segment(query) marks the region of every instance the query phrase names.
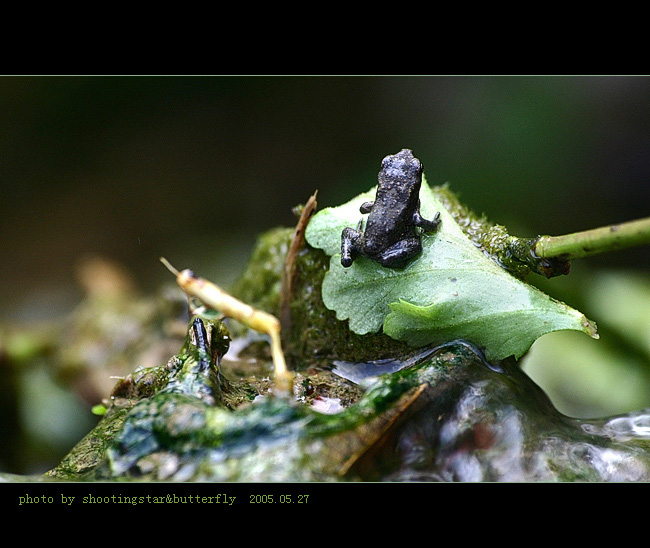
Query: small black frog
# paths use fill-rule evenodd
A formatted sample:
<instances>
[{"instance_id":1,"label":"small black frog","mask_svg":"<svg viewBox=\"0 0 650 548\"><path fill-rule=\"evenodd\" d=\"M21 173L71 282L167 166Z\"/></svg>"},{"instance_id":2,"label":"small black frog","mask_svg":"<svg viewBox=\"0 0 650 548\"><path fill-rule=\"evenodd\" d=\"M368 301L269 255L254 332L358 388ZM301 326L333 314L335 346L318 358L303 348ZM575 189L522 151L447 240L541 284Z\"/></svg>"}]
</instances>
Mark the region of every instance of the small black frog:
<instances>
[{"instance_id":1,"label":"small black frog","mask_svg":"<svg viewBox=\"0 0 650 548\"><path fill-rule=\"evenodd\" d=\"M367 220L365 231L361 232L363 218L359 223L356 230L349 227L344 229L341 236L341 264L345 267L350 267L357 255L363 255L385 267L402 268L409 260L422 251L420 236L415 227L419 227L428 232L436 230L440 223L440 212L437 213L431 222L420 215L420 204L419 195L421 186L423 166L410 149L403 149L398 154L386 156L382 162L382 169L378 175L378 185L375 201L361 204L360 213L370 213Z\"/></svg>"}]
</instances>

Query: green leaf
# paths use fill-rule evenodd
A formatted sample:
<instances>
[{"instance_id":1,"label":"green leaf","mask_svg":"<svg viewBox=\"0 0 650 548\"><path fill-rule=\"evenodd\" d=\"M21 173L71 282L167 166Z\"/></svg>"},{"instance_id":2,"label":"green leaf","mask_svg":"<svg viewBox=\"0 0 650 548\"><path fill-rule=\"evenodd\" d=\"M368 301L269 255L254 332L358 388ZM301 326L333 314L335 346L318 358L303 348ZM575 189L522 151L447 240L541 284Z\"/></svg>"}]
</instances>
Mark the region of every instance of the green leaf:
<instances>
[{"instance_id":1,"label":"green leaf","mask_svg":"<svg viewBox=\"0 0 650 548\"><path fill-rule=\"evenodd\" d=\"M107 410L107 408L102 404L97 404L91 408L91 412L95 415L102 416L106 414Z\"/></svg>"},{"instance_id":2,"label":"green leaf","mask_svg":"<svg viewBox=\"0 0 650 548\"><path fill-rule=\"evenodd\" d=\"M322 295L325 306L335 311L339 320L349 320L349 328L357 334L375 333L381 329L391 337L418 346L462 338L485 348L488 359L502 359L512 355L520 358L538 337L549 332L567 329L580 330L597 339L596 327L579 312L514 277L487 257L470 240L438 199L433 189L423 180L420 198L422 216L431 219L440 210L442 224L436 232L422 235L423 252L402 270L385 268L361 256L347 269L340 264L340 239L343 228L356 225L361 216L358 206L375 198L375 188L338 207L324 209L314 216L307 227L306 238L310 245L322 249L331 257L330 268L323 281Z\"/></svg>"}]
</instances>

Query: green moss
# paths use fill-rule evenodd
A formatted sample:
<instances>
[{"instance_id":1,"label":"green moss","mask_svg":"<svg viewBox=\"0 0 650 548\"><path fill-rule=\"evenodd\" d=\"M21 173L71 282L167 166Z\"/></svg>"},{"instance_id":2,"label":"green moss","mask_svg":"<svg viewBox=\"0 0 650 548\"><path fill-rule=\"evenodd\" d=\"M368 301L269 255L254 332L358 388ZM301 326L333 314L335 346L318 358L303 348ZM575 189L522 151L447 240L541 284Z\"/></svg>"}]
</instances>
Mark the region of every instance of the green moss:
<instances>
[{"instance_id":1,"label":"green moss","mask_svg":"<svg viewBox=\"0 0 650 548\"><path fill-rule=\"evenodd\" d=\"M348 321L337 321L335 312L326 308L322 300L321 288L324 277L329 267L329 258L323 251L307 247L296 261L296 277L291 303L291 323L285 349L293 365L299 368L319 366L330 366L333 360L341 360L358 362L396 356L409 351L410 347L381 333L365 335L359 335L349 330Z\"/></svg>"},{"instance_id":2,"label":"green moss","mask_svg":"<svg viewBox=\"0 0 650 548\"><path fill-rule=\"evenodd\" d=\"M543 259L536 256L533 250L538 238L522 238L510 235L505 227L491 222L483 215L479 216L460 202L456 194L451 191L447 185L433 187L434 192L450 213L466 235L494 261L515 276L522 279L531 271L548 277L564 274L568 274L570 266L568 261L561 257L549 259Z\"/></svg>"},{"instance_id":3,"label":"green moss","mask_svg":"<svg viewBox=\"0 0 650 548\"><path fill-rule=\"evenodd\" d=\"M530 267L520 255L526 255L518 239L510 235L505 227L488 221L484 215L480 216L461 203L455 193L451 191L447 185L433 187L434 192L454 218L465 234L491 258L514 275L521 278L530 271Z\"/></svg>"},{"instance_id":4,"label":"green moss","mask_svg":"<svg viewBox=\"0 0 650 548\"><path fill-rule=\"evenodd\" d=\"M285 260L293 233L293 229L280 227L267 231L259 236L248 263L241 275L229 290L232 294L247 304L272 314L278 314L281 286Z\"/></svg>"},{"instance_id":5,"label":"green moss","mask_svg":"<svg viewBox=\"0 0 650 548\"><path fill-rule=\"evenodd\" d=\"M107 448L109 447L115 436L122 428L125 419L132 406L111 406L104 415L98 425L81 440L62 460L55 468L49 471L46 475L52 479L73 481L82 480L92 473L97 466L105 457Z\"/></svg>"}]
</instances>

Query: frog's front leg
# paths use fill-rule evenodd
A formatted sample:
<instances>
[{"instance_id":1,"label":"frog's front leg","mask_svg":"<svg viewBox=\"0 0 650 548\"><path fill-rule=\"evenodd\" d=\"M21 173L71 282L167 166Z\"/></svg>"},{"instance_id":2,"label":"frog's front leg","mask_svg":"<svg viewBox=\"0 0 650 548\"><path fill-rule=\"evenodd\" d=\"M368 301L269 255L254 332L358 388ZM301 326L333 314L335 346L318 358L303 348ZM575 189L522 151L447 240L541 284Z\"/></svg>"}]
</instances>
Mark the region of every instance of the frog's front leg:
<instances>
[{"instance_id":1,"label":"frog's front leg","mask_svg":"<svg viewBox=\"0 0 650 548\"><path fill-rule=\"evenodd\" d=\"M346 268L350 266L361 251L363 247L363 241L364 237L362 232L360 230L347 227L343 229L341 236L341 264Z\"/></svg>"},{"instance_id":2,"label":"frog's front leg","mask_svg":"<svg viewBox=\"0 0 650 548\"><path fill-rule=\"evenodd\" d=\"M413 214L413 221L414 225L420 227L426 232L431 232L437 229L440 224L440 212L437 212L433 220L430 221L421 216L419 209Z\"/></svg>"},{"instance_id":3,"label":"frog's front leg","mask_svg":"<svg viewBox=\"0 0 650 548\"><path fill-rule=\"evenodd\" d=\"M400 241L394 244L382 252L376 259L382 266L390 268L400 268L406 265L407 262L422 251L422 245L419 237L415 236Z\"/></svg>"},{"instance_id":4,"label":"frog's front leg","mask_svg":"<svg viewBox=\"0 0 650 548\"><path fill-rule=\"evenodd\" d=\"M360 213L370 213L370 211L375 204L375 202L363 202L359 208Z\"/></svg>"},{"instance_id":5,"label":"frog's front leg","mask_svg":"<svg viewBox=\"0 0 650 548\"><path fill-rule=\"evenodd\" d=\"M364 214L370 213L371 210L374 205L374 201L370 201L368 202L364 202L360 207L360 211L363 215Z\"/></svg>"}]
</instances>

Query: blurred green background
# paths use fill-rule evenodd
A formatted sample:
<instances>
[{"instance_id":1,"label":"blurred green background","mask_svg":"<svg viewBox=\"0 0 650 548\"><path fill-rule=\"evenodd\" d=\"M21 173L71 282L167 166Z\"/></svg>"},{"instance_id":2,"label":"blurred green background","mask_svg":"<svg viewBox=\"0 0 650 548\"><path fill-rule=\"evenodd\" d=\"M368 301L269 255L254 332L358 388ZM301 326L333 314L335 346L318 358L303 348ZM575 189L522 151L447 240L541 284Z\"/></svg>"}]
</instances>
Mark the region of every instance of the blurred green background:
<instances>
[{"instance_id":1,"label":"blurred green background","mask_svg":"<svg viewBox=\"0 0 650 548\"><path fill-rule=\"evenodd\" d=\"M650 77L579 76L267 77L69 77L0 77L0 257L0 325L56 319L70 312L83 297L74 270L82 258L97 254L127 266L143 289L152 292L170 276L157 259L163 255L179 268L187 267L227 287L244 267L258 233L278 225L294 226L291 208L318 190L319 208L340 204L374 185L382 157L408 147L424 162L426 178L433 185L448 182L468 206L518 235L561 234L650 215ZM600 416L650 406L650 249L646 247L575 261L571 275L550 280L530 279L552 295L579 309L598 324L602 338L595 342L580 334L558 333L541 338L523 363L531 375L547 391L560 410L574 416ZM87 431L86 411L68 394L36 375L23 383L25 399L18 418L35 439L47 440L62 453ZM47 401L50 411L59 404L67 426L55 425L52 412L36 413L34 401Z\"/></svg>"}]
</instances>

